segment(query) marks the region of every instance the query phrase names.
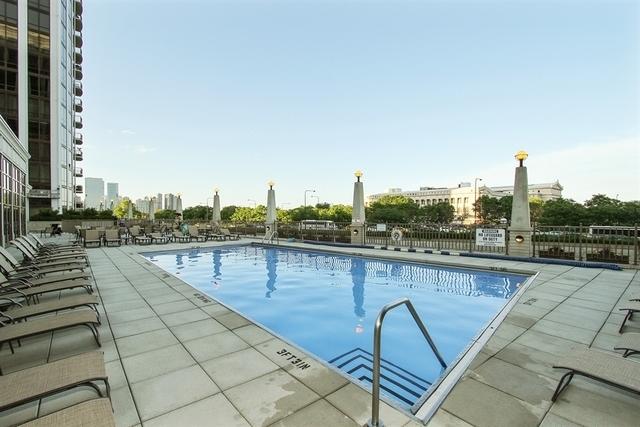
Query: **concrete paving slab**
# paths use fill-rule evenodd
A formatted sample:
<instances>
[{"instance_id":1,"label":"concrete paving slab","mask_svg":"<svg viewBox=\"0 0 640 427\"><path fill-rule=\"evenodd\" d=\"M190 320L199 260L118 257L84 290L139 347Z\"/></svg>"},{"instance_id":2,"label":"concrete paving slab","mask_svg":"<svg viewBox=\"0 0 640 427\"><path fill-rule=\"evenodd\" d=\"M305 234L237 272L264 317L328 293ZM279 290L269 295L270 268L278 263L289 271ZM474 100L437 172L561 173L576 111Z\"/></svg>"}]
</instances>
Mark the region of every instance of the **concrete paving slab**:
<instances>
[{"instance_id":1,"label":"concrete paving slab","mask_svg":"<svg viewBox=\"0 0 640 427\"><path fill-rule=\"evenodd\" d=\"M203 362L202 367L222 390L226 390L237 385L241 384L264 375L278 369L276 365L263 355L252 348L245 349Z\"/></svg>"},{"instance_id":2,"label":"concrete paving slab","mask_svg":"<svg viewBox=\"0 0 640 427\"><path fill-rule=\"evenodd\" d=\"M179 344L149 351L132 356L123 358L122 362L128 378L131 384L161 375L193 365L196 363L189 353L184 349L182 345Z\"/></svg>"},{"instance_id":3,"label":"concrete paving slab","mask_svg":"<svg viewBox=\"0 0 640 427\"><path fill-rule=\"evenodd\" d=\"M148 332L122 338L116 339L116 344L121 357L127 357L153 350L171 346L179 343L179 341L169 329L159 329L157 330Z\"/></svg>"},{"instance_id":4,"label":"concrete paving slab","mask_svg":"<svg viewBox=\"0 0 640 427\"><path fill-rule=\"evenodd\" d=\"M207 319L175 326L170 329L180 341L184 342L210 335L211 335L226 331L227 329L215 320L208 317Z\"/></svg>"},{"instance_id":5,"label":"concrete paving slab","mask_svg":"<svg viewBox=\"0 0 640 427\"><path fill-rule=\"evenodd\" d=\"M255 325L251 324L243 327L235 328L233 332L250 345L254 346L274 338L270 333Z\"/></svg>"},{"instance_id":6,"label":"concrete paving slab","mask_svg":"<svg viewBox=\"0 0 640 427\"><path fill-rule=\"evenodd\" d=\"M219 389L203 370L198 366L192 366L159 376L131 385L134 399L143 422L174 410L217 393Z\"/></svg>"},{"instance_id":7,"label":"concrete paving slab","mask_svg":"<svg viewBox=\"0 0 640 427\"><path fill-rule=\"evenodd\" d=\"M186 348L189 352L198 362L202 362L241 350L250 346L230 331L220 333L199 338L189 341L183 343Z\"/></svg>"},{"instance_id":8,"label":"concrete paving slab","mask_svg":"<svg viewBox=\"0 0 640 427\"><path fill-rule=\"evenodd\" d=\"M208 427L214 424L227 427L246 427L251 426L234 407L230 403L223 394L219 393L215 395L193 403L145 422L145 427L171 427L178 426L201 427Z\"/></svg>"},{"instance_id":9,"label":"concrete paving slab","mask_svg":"<svg viewBox=\"0 0 640 427\"><path fill-rule=\"evenodd\" d=\"M360 427L355 422L324 400L320 400L303 408L289 416L271 425L274 427L286 427L313 426L322 427L326 426L339 427Z\"/></svg>"},{"instance_id":10,"label":"concrete paving slab","mask_svg":"<svg viewBox=\"0 0 640 427\"><path fill-rule=\"evenodd\" d=\"M157 317L152 317L132 322L124 323L111 326L113 334L116 339L129 336L140 334L142 333L166 328L165 324Z\"/></svg>"},{"instance_id":11,"label":"concrete paving slab","mask_svg":"<svg viewBox=\"0 0 640 427\"><path fill-rule=\"evenodd\" d=\"M354 384L350 383L343 387L326 397L326 398L332 405L355 421L359 425L365 425L371 418L371 394ZM407 423L411 420L408 416L393 408L384 402L380 403L380 419L388 426L401 426Z\"/></svg>"},{"instance_id":12,"label":"concrete paving slab","mask_svg":"<svg viewBox=\"0 0 640 427\"><path fill-rule=\"evenodd\" d=\"M248 382L225 391L225 395L231 402L253 426L267 426L292 414L296 411L319 399L319 396L291 376L280 369Z\"/></svg>"},{"instance_id":13,"label":"concrete paving slab","mask_svg":"<svg viewBox=\"0 0 640 427\"><path fill-rule=\"evenodd\" d=\"M173 313L159 316L165 324L170 327L177 326L183 324L194 322L201 320L207 319L210 317L201 310L197 308L194 309L175 313Z\"/></svg>"}]
</instances>

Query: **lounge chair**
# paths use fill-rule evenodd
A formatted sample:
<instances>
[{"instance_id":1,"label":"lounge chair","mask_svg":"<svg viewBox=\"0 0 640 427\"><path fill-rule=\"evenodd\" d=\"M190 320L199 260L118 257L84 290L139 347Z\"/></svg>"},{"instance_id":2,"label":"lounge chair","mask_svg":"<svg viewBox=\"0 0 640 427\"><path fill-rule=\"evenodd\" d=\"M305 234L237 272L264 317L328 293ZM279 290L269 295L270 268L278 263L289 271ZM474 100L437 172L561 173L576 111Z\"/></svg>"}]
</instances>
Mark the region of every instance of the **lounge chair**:
<instances>
[{"instance_id":1,"label":"lounge chair","mask_svg":"<svg viewBox=\"0 0 640 427\"><path fill-rule=\"evenodd\" d=\"M618 356L592 349L573 350L552 367L569 371L562 376L552 397L554 403L558 397L571 381L574 375L579 375L636 393L640 393L640 363Z\"/></svg>"},{"instance_id":2,"label":"lounge chair","mask_svg":"<svg viewBox=\"0 0 640 427\"><path fill-rule=\"evenodd\" d=\"M157 233L150 233L149 235L150 239L151 237L152 243L160 243L164 244L168 243L168 237L156 232Z\"/></svg>"},{"instance_id":3,"label":"lounge chair","mask_svg":"<svg viewBox=\"0 0 640 427\"><path fill-rule=\"evenodd\" d=\"M223 235L226 240L239 240L241 236L237 233L233 233L233 234L226 228L221 228L220 230L222 237Z\"/></svg>"},{"instance_id":4,"label":"lounge chair","mask_svg":"<svg viewBox=\"0 0 640 427\"><path fill-rule=\"evenodd\" d=\"M10 264L6 258L0 256L0 270L7 280L27 280L33 282L33 284L41 284L41 282L47 282L67 280L87 279L91 278L91 274L84 271L83 269L79 272L70 272L66 270L55 270L49 274L46 270L41 270L34 267L28 268L22 268L18 270L11 264Z\"/></svg>"},{"instance_id":5,"label":"lounge chair","mask_svg":"<svg viewBox=\"0 0 640 427\"><path fill-rule=\"evenodd\" d=\"M77 243L65 243L49 242L45 242L39 237L34 234L30 235L37 241L39 245L47 247L59 248L72 247L80 248L82 246ZM75 226L78 231L80 228L79 226Z\"/></svg>"},{"instance_id":6,"label":"lounge chair","mask_svg":"<svg viewBox=\"0 0 640 427\"><path fill-rule=\"evenodd\" d=\"M84 307L94 310L100 323L100 315L97 309L99 302L97 296L93 295L72 295L63 297L59 299L52 300L31 305L23 305L16 300L11 298L3 298L0 294L0 306L5 302L9 304L9 307L0 309L0 318L3 318L10 322L26 319L31 317Z\"/></svg>"},{"instance_id":7,"label":"lounge chair","mask_svg":"<svg viewBox=\"0 0 640 427\"><path fill-rule=\"evenodd\" d=\"M93 292L92 286L88 282L79 280L72 280L68 281L64 281L32 286L20 284L15 284L6 282L0 284L0 298L9 299L17 299L24 300L28 302L33 301L38 301L40 295L47 293L58 292L65 290L84 288L89 294Z\"/></svg>"},{"instance_id":8,"label":"lounge chair","mask_svg":"<svg viewBox=\"0 0 640 427\"><path fill-rule=\"evenodd\" d=\"M180 231L173 231L172 235L172 239L175 241L177 241L183 243L190 242L190 236L183 235Z\"/></svg>"},{"instance_id":9,"label":"lounge chair","mask_svg":"<svg viewBox=\"0 0 640 427\"><path fill-rule=\"evenodd\" d=\"M19 240L12 240L10 243L18 249L29 262L34 263L47 264L52 262L57 263L63 262L70 263L77 263L82 262L86 263L87 256L86 253L76 253L52 255L41 255L31 249L30 247L26 246L24 242Z\"/></svg>"},{"instance_id":10,"label":"lounge chair","mask_svg":"<svg viewBox=\"0 0 640 427\"><path fill-rule=\"evenodd\" d=\"M38 263L34 263L23 265L12 255L7 250L7 249L0 246L0 258L3 257L11 264L17 275L29 276L33 277L46 274L71 271L78 270L82 272L87 268L86 263L80 262L81 263L75 262L71 263L63 261L42 264Z\"/></svg>"},{"instance_id":11,"label":"lounge chair","mask_svg":"<svg viewBox=\"0 0 640 427\"><path fill-rule=\"evenodd\" d=\"M621 311L627 311L627 312L623 320L619 329L619 333L621 333L627 321L632 319L634 313L640 311L640 301L634 299L627 302L622 305L619 309Z\"/></svg>"},{"instance_id":12,"label":"lounge chair","mask_svg":"<svg viewBox=\"0 0 640 427\"><path fill-rule=\"evenodd\" d=\"M36 239L34 235L29 234L19 237L24 240L34 248L38 253L49 254L72 253L86 253L86 251L81 247L75 245L71 246L47 246L43 245Z\"/></svg>"},{"instance_id":13,"label":"lounge chair","mask_svg":"<svg viewBox=\"0 0 640 427\"><path fill-rule=\"evenodd\" d=\"M117 246L121 246L121 241L118 230L112 229L114 230L106 230L105 233L105 246L109 246L112 244L117 244Z\"/></svg>"},{"instance_id":14,"label":"lounge chair","mask_svg":"<svg viewBox=\"0 0 640 427\"><path fill-rule=\"evenodd\" d=\"M206 241L207 239L205 235L201 235L200 236L199 231L197 226L189 226L188 229L188 237L189 235L191 241L195 240L198 241Z\"/></svg>"},{"instance_id":15,"label":"lounge chair","mask_svg":"<svg viewBox=\"0 0 640 427\"><path fill-rule=\"evenodd\" d=\"M614 350L624 350L623 357L627 357L634 354L640 354L640 333L627 332L623 334L618 341L614 346Z\"/></svg>"},{"instance_id":16,"label":"lounge chair","mask_svg":"<svg viewBox=\"0 0 640 427\"><path fill-rule=\"evenodd\" d=\"M99 230L86 230L85 232L84 247L87 247L88 244L95 245L97 246L95 247L100 247L102 243Z\"/></svg>"},{"instance_id":17,"label":"lounge chair","mask_svg":"<svg viewBox=\"0 0 640 427\"><path fill-rule=\"evenodd\" d=\"M91 310L76 310L74 311L32 319L27 322L8 324L6 322L0 321L4 326L0 327L0 348L4 343L8 343L12 353L14 353L12 342L32 336L59 330L80 326L85 326L90 329L98 346L101 346L98 329L99 322L95 312Z\"/></svg>"},{"instance_id":18,"label":"lounge chair","mask_svg":"<svg viewBox=\"0 0 640 427\"><path fill-rule=\"evenodd\" d=\"M106 396L110 397L110 387L106 372L103 353L95 351L85 353L0 376L0 412L8 409L80 386L88 386L97 391L100 397L104 397L102 392L95 382L103 382L106 388Z\"/></svg>"},{"instance_id":19,"label":"lounge chair","mask_svg":"<svg viewBox=\"0 0 640 427\"><path fill-rule=\"evenodd\" d=\"M109 399L105 398L98 398L76 404L72 406L44 416L20 425L20 427L39 427L62 426L80 426L103 427L115 427L115 422L111 403Z\"/></svg>"}]
</instances>

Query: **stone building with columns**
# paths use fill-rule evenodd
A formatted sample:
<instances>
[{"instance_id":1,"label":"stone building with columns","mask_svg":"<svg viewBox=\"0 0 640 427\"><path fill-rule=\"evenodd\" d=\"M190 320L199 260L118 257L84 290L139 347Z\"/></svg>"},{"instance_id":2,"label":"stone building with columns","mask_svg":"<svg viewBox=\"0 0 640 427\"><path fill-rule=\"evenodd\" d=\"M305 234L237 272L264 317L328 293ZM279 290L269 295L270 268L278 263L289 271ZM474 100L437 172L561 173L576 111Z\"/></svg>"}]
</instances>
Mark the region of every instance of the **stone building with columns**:
<instances>
[{"instance_id":1,"label":"stone building with columns","mask_svg":"<svg viewBox=\"0 0 640 427\"><path fill-rule=\"evenodd\" d=\"M426 206L444 202L452 205L455 210L455 217L464 223L474 223L474 211L473 206L476 199L485 196L497 198L513 195L514 186L490 186L482 185L476 186L468 182L463 182L454 187L421 187L417 190L403 191L399 188L391 188L388 192L369 195L368 200L369 204L384 196L395 195L408 197L421 206ZM551 183L532 184L528 186L529 197L539 197L542 201L554 200L562 197L563 186L556 181Z\"/></svg>"}]
</instances>

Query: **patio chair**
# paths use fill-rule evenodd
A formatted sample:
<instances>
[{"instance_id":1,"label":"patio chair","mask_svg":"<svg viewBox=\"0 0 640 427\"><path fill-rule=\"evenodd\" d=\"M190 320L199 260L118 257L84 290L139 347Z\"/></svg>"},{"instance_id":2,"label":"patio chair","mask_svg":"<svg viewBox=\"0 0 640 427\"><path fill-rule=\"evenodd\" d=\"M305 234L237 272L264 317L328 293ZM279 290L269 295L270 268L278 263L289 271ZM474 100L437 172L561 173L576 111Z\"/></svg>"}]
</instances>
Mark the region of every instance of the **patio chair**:
<instances>
[{"instance_id":1,"label":"patio chair","mask_svg":"<svg viewBox=\"0 0 640 427\"><path fill-rule=\"evenodd\" d=\"M62 426L80 426L103 427L115 427L115 422L112 407L109 399L105 398L100 398L82 402L77 404L41 417L20 425L20 427L39 427Z\"/></svg>"},{"instance_id":2,"label":"patio chair","mask_svg":"<svg viewBox=\"0 0 640 427\"><path fill-rule=\"evenodd\" d=\"M27 322L9 324L5 321L0 321L3 326L0 329L0 348L4 343L8 343L12 354L14 352L12 342L32 336L80 326L84 326L90 329L98 346L101 346L98 329L99 322L96 313L91 310L75 310L75 311L41 317L32 319Z\"/></svg>"},{"instance_id":3,"label":"patio chair","mask_svg":"<svg viewBox=\"0 0 640 427\"><path fill-rule=\"evenodd\" d=\"M232 233L226 228L221 228L220 231L221 235L224 236L225 240L227 239L230 240L239 240L241 236L237 233Z\"/></svg>"},{"instance_id":4,"label":"patio chair","mask_svg":"<svg viewBox=\"0 0 640 427\"><path fill-rule=\"evenodd\" d=\"M179 231L173 231L172 236L173 240L181 243L185 243L190 242L190 236L187 236L183 234Z\"/></svg>"},{"instance_id":5,"label":"patio chair","mask_svg":"<svg viewBox=\"0 0 640 427\"><path fill-rule=\"evenodd\" d=\"M129 233L132 243L136 243L136 240L141 234L140 226L136 225L129 228Z\"/></svg>"},{"instance_id":6,"label":"patio chair","mask_svg":"<svg viewBox=\"0 0 640 427\"><path fill-rule=\"evenodd\" d=\"M640 333L627 332L623 334L618 341L614 346L614 350L624 350L623 357L627 357L634 354L640 354Z\"/></svg>"},{"instance_id":7,"label":"patio chair","mask_svg":"<svg viewBox=\"0 0 640 427\"><path fill-rule=\"evenodd\" d=\"M36 237L32 234L28 234L21 237L23 239L28 243L39 253L46 254L75 253L87 253L81 246L74 245L66 246L49 246L41 244Z\"/></svg>"},{"instance_id":8,"label":"patio chair","mask_svg":"<svg viewBox=\"0 0 640 427\"><path fill-rule=\"evenodd\" d=\"M98 244L97 245L96 247L100 247L102 243L100 237L100 231L98 230L86 230L86 232L84 242L84 247L87 247L88 244L94 245Z\"/></svg>"},{"instance_id":9,"label":"patio chair","mask_svg":"<svg viewBox=\"0 0 640 427\"><path fill-rule=\"evenodd\" d=\"M105 233L105 246L109 246L112 244L117 244L117 246L121 246L121 240L119 235L119 231L115 229L111 230L106 230Z\"/></svg>"},{"instance_id":10,"label":"patio chair","mask_svg":"<svg viewBox=\"0 0 640 427\"><path fill-rule=\"evenodd\" d=\"M556 368L569 370L561 378L555 391L552 397L554 403L558 397L571 381L574 375L580 375L613 386L636 393L640 393L640 363L621 357L592 349L573 350L552 367Z\"/></svg>"},{"instance_id":11,"label":"patio chair","mask_svg":"<svg viewBox=\"0 0 640 427\"><path fill-rule=\"evenodd\" d=\"M68 290L83 288L90 294L93 293L93 289L90 283L86 281L76 280L70 280L68 281L64 281L48 283L34 286L29 284L5 282L0 283L0 299L23 299L28 303L31 301L38 301L40 295L48 293L57 292Z\"/></svg>"},{"instance_id":12,"label":"patio chair","mask_svg":"<svg viewBox=\"0 0 640 427\"><path fill-rule=\"evenodd\" d=\"M149 237L151 238L152 242L157 244L158 243L167 244L168 242L168 237L156 232L157 233L150 233Z\"/></svg>"},{"instance_id":13,"label":"patio chair","mask_svg":"<svg viewBox=\"0 0 640 427\"><path fill-rule=\"evenodd\" d=\"M199 231L197 226L189 226L188 229L188 235L191 241L195 240L198 241L206 241L207 239L205 235L201 235L200 236Z\"/></svg>"},{"instance_id":14,"label":"patio chair","mask_svg":"<svg viewBox=\"0 0 640 427\"><path fill-rule=\"evenodd\" d=\"M618 309L621 311L627 311L627 312L622 322L618 332L621 333L625 325L628 320L632 320L634 313L640 311L640 302L637 298L633 298L626 302Z\"/></svg>"},{"instance_id":15,"label":"patio chair","mask_svg":"<svg viewBox=\"0 0 640 427\"><path fill-rule=\"evenodd\" d=\"M5 298L0 295L0 305L6 302L9 306L0 309L0 317L12 322L46 314L50 314L55 312L85 307L92 309L96 314L100 324L100 315L97 309L99 302L97 296L93 295L70 295L57 299L30 305L23 305L13 298Z\"/></svg>"},{"instance_id":16,"label":"patio chair","mask_svg":"<svg viewBox=\"0 0 640 427\"><path fill-rule=\"evenodd\" d=\"M0 411L4 411L26 403L57 394L81 386L88 386L94 389L100 397L105 397L95 381L104 383L106 390L106 396L110 398L110 388L104 362L104 356L102 352L93 351L73 356L0 376Z\"/></svg>"}]
</instances>

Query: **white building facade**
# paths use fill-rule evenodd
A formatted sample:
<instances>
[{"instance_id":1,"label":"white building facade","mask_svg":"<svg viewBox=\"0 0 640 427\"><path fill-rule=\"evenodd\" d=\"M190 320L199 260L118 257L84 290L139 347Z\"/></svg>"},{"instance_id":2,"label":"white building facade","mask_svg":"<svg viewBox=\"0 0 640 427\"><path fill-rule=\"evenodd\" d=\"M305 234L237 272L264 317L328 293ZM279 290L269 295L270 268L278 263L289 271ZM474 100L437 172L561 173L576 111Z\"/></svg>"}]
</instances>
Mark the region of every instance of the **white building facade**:
<instances>
[{"instance_id":1,"label":"white building facade","mask_svg":"<svg viewBox=\"0 0 640 427\"><path fill-rule=\"evenodd\" d=\"M501 186L493 187L472 185L471 183L461 183L456 187L422 187L418 190L403 191L399 188L392 188L386 193L373 194L367 197L369 204L385 196L396 195L408 197L421 206L427 206L439 203L449 203L455 208L454 216L463 223L473 223L475 214L474 205L476 200L482 196L499 198L513 194L513 186ZM563 188L558 181L552 183L534 184L529 185L529 197L538 197L544 201L561 198Z\"/></svg>"},{"instance_id":2,"label":"white building facade","mask_svg":"<svg viewBox=\"0 0 640 427\"><path fill-rule=\"evenodd\" d=\"M106 191L107 189L105 204L106 208L110 209L114 209L118 204L120 200L119 193L119 183L106 183Z\"/></svg>"}]
</instances>

